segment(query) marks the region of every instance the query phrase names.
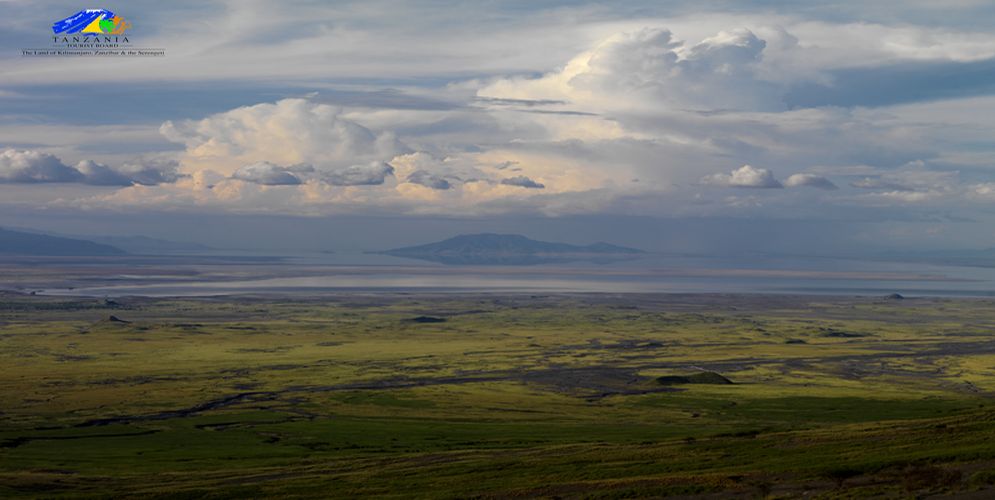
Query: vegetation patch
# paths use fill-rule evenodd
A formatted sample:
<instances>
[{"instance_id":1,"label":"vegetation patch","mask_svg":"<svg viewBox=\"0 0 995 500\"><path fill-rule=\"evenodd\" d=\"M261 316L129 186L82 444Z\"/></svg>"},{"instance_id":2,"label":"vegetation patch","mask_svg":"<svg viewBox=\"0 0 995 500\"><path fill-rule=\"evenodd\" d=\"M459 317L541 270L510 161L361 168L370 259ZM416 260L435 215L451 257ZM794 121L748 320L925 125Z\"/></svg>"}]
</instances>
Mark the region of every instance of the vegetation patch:
<instances>
[{"instance_id":1,"label":"vegetation patch","mask_svg":"<svg viewBox=\"0 0 995 500\"><path fill-rule=\"evenodd\" d=\"M779 296L601 295L334 295L296 298L238 297L151 299L129 298L123 307L95 300L0 294L0 498L326 498L387 497L497 498L516 497L608 498L706 496L710 498L903 498L970 493L978 498L995 497L995 371L995 345L989 341L995 301L915 298L916 308L879 298L823 298ZM444 327L415 327L416 318L450 319ZM852 332L866 332L867 340L831 341ZM134 323L108 323L111 312Z\"/></svg>"}]
</instances>

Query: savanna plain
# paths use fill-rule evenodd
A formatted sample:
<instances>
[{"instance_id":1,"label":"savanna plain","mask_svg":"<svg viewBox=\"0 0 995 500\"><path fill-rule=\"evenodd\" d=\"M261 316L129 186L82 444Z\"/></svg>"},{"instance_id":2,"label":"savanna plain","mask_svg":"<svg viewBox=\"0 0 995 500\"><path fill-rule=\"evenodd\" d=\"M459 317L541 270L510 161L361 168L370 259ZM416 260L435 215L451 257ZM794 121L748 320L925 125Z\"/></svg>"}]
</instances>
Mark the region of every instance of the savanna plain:
<instances>
[{"instance_id":1,"label":"savanna plain","mask_svg":"<svg viewBox=\"0 0 995 500\"><path fill-rule=\"evenodd\" d=\"M5 293L0 304L0 497L89 498L319 498L342 497L504 498L515 497L608 498L668 496L702 498L779 498L932 497L993 498L995 489L995 302L985 299L647 294L530 294L330 293L303 297L249 296L102 299Z\"/></svg>"}]
</instances>

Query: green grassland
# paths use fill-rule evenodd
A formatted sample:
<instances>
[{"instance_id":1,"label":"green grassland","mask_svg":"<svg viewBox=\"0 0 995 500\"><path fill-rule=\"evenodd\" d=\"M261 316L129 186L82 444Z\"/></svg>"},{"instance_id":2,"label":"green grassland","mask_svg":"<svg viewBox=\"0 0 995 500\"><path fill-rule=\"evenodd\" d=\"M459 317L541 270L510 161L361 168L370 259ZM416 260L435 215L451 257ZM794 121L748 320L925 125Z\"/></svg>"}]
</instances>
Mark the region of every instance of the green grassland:
<instances>
[{"instance_id":1,"label":"green grassland","mask_svg":"<svg viewBox=\"0 0 995 500\"><path fill-rule=\"evenodd\" d=\"M664 496L715 498L824 498L954 496L990 498L995 491L995 303L987 300L905 299L697 295L492 295L358 294L300 298L256 297L97 300L0 295L0 497L280 498L379 497L503 498L514 497L613 498Z\"/></svg>"}]
</instances>

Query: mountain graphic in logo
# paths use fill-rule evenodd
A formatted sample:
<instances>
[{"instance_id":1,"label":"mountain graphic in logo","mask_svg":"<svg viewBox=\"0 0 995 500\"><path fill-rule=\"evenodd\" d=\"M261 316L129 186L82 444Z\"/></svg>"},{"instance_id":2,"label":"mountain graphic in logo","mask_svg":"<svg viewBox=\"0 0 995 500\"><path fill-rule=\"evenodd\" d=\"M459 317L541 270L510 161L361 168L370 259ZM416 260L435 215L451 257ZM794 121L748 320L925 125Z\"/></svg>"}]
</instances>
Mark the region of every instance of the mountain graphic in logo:
<instances>
[{"instance_id":1,"label":"mountain graphic in logo","mask_svg":"<svg viewBox=\"0 0 995 500\"><path fill-rule=\"evenodd\" d=\"M82 34L105 35L119 35L132 26L130 23L106 9L87 9L54 23L52 27L54 34Z\"/></svg>"}]
</instances>

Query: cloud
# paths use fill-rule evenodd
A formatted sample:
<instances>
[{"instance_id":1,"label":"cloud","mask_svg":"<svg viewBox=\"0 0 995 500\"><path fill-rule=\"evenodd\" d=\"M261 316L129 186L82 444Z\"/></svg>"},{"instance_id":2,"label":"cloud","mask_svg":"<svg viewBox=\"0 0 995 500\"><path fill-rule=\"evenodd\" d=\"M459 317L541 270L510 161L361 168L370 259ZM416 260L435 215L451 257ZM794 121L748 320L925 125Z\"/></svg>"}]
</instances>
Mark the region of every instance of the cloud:
<instances>
[{"instance_id":1,"label":"cloud","mask_svg":"<svg viewBox=\"0 0 995 500\"><path fill-rule=\"evenodd\" d=\"M33 151L23 151L8 149L0 153L0 183L38 183L61 182L81 182L85 176L77 170L65 164L54 155Z\"/></svg>"},{"instance_id":2,"label":"cloud","mask_svg":"<svg viewBox=\"0 0 995 500\"><path fill-rule=\"evenodd\" d=\"M869 193L865 195L863 199L875 203L892 204L896 203L905 204L915 204L933 201L942 197L946 194L938 191L883 191L881 192Z\"/></svg>"},{"instance_id":3,"label":"cloud","mask_svg":"<svg viewBox=\"0 0 995 500\"><path fill-rule=\"evenodd\" d=\"M384 184L387 178L394 175L395 170L393 166L387 163L378 161L341 168L321 167L317 168L307 164L301 164L285 167L264 161L241 167L232 174L231 178L256 184L273 186L282 185L299 185L309 182L322 183L334 186L378 186Z\"/></svg>"},{"instance_id":4,"label":"cloud","mask_svg":"<svg viewBox=\"0 0 995 500\"><path fill-rule=\"evenodd\" d=\"M965 186L960 183L958 171L940 171L929 168L927 162L918 160L904 165L894 170L863 178L850 183L852 187L873 191L856 197L860 202L881 205L935 204L945 201L985 201L982 185Z\"/></svg>"},{"instance_id":5,"label":"cloud","mask_svg":"<svg viewBox=\"0 0 995 500\"><path fill-rule=\"evenodd\" d=\"M980 184L975 184L968 187L968 196L972 199L979 201L995 201L995 183L978 183Z\"/></svg>"},{"instance_id":6,"label":"cloud","mask_svg":"<svg viewBox=\"0 0 995 500\"><path fill-rule=\"evenodd\" d=\"M546 74L540 78L518 78L498 80L480 90L477 97L505 102L529 102L552 103L563 101L601 110L626 109L776 109L783 108L777 86L758 77L757 68L767 43L745 28L721 32L690 46L675 38L670 30L659 28L645 28L641 30L616 34L570 60L562 70Z\"/></svg>"},{"instance_id":7,"label":"cloud","mask_svg":"<svg viewBox=\"0 0 995 500\"><path fill-rule=\"evenodd\" d=\"M173 183L184 177L184 174L179 173L179 163L175 160L171 159L149 158L141 158L141 159L125 162L115 169L119 174L125 176L135 183L149 186L163 184Z\"/></svg>"},{"instance_id":8,"label":"cloud","mask_svg":"<svg viewBox=\"0 0 995 500\"><path fill-rule=\"evenodd\" d=\"M494 172L499 168L484 164L479 154L469 153L456 153L441 158L424 151L416 152L397 156L390 160L390 164L395 167L398 178L404 178L406 183L418 185L441 191L457 189L463 184L472 180L489 179Z\"/></svg>"},{"instance_id":9,"label":"cloud","mask_svg":"<svg viewBox=\"0 0 995 500\"><path fill-rule=\"evenodd\" d=\"M0 183L75 183L99 186L129 186L133 184L154 185L174 182L181 177L176 172L176 163L171 161L157 160L145 160L127 163L115 168L90 160L82 160L73 167L66 164L56 156L36 151L7 149L0 153Z\"/></svg>"},{"instance_id":10,"label":"cloud","mask_svg":"<svg viewBox=\"0 0 995 500\"><path fill-rule=\"evenodd\" d=\"M696 189L695 183L744 188L782 188L771 171L783 174L783 186L831 189L841 181L876 190L964 194L891 174L912 159L929 158L935 170L965 169L980 183L991 156L992 113L974 112L975 105L934 102L921 108L823 107L824 99L790 110L781 97L807 80L824 92L846 90L848 68L888 68L891 61L918 68L955 56L968 65L938 65L959 74L981 68L980 81L989 72L983 40L967 36L960 51L956 36L913 26L894 28L872 24L805 21L783 15L743 16L713 13L707 16L614 19L556 33L558 45L527 66L489 66L485 72L461 71L456 82L451 70L402 89L388 88L403 80L356 80L343 90L344 79L309 85L321 94L227 109L225 102L257 103L284 89L257 82L228 96L228 87L205 83L193 89L199 99L177 93L154 109L162 134L177 144L119 139L99 128L67 126L52 134L20 131L10 125L0 125L0 136L78 161L80 150L100 151L102 164L77 164L83 182L111 185L172 183L153 189L127 187L117 200L148 208L198 206L205 210L325 214L341 212L427 214L571 213L609 210L642 215L716 216L745 213L796 217L857 214L873 193L804 196L796 191ZM180 161L171 168L136 162L130 172L109 148L116 142L128 143L128 154L152 143ZM866 171L818 171L812 159L829 166L864 165ZM922 196L875 196L879 204L901 204ZM933 200L955 204L955 196L938 195ZM767 168L744 167L730 172L732 166L746 163ZM267 189L265 185L291 185L285 189ZM67 135L84 128L89 135ZM969 156L974 167L961 167ZM994 98L983 108L995 110Z\"/></svg>"},{"instance_id":11,"label":"cloud","mask_svg":"<svg viewBox=\"0 0 995 500\"><path fill-rule=\"evenodd\" d=\"M333 170L323 169L317 171L318 178L322 181L335 186L365 186L380 185L384 184L386 178L394 174L394 168L390 165L384 162L373 161L367 164L357 165L353 165L345 168Z\"/></svg>"},{"instance_id":12,"label":"cloud","mask_svg":"<svg viewBox=\"0 0 995 500\"><path fill-rule=\"evenodd\" d=\"M502 179L499 184L505 185L534 189L545 189L545 185L537 182L526 176L514 176L514 177Z\"/></svg>"},{"instance_id":13,"label":"cloud","mask_svg":"<svg viewBox=\"0 0 995 500\"><path fill-rule=\"evenodd\" d=\"M92 185L109 186L130 186L133 182L130 178L116 171L105 165L97 163L91 160L83 160L78 163L75 168L82 176L81 182Z\"/></svg>"},{"instance_id":14,"label":"cloud","mask_svg":"<svg viewBox=\"0 0 995 500\"><path fill-rule=\"evenodd\" d=\"M232 174L244 165L265 161L277 164L293 164L306 163L328 167L345 167L360 161L374 161L387 159L408 149L391 132L376 132L342 116L342 108L292 97L275 102L242 107L209 116L201 120L167 121L160 128L161 133L171 141L184 144L187 150L181 157L182 165L189 171L212 169L223 173Z\"/></svg>"},{"instance_id":15,"label":"cloud","mask_svg":"<svg viewBox=\"0 0 995 500\"><path fill-rule=\"evenodd\" d=\"M865 177L865 178L850 182L850 186L861 189L884 189L900 191L911 191L913 189L903 184L890 181L880 177Z\"/></svg>"},{"instance_id":16,"label":"cloud","mask_svg":"<svg viewBox=\"0 0 995 500\"><path fill-rule=\"evenodd\" d=\"M800 173L789 176L784 182L784 186L789 187L800 187L804 186L827 190L837 190L838 186L825 177L813 174L808 174Z\"/></svg>"},{"instance_id":17,"label":"cloud","mask_svg":"<svg viewBox=\"0 0 995 500\"><path fill-rule=\"evenodd\" d=\"M267 162L260 162L241 167L233 173L232 178L248 182L265 185L296 185L301 184L301 179L295 175L286 168Z\"/></svg>"},{"instance_id":18,"label":"cloud","mask_svg":"<svg viewBox=\"0 0 995 500\"><path fill-rule=\"evenodd\" d=\"M732 171L728 174L720 173L706 176L701 179L702 184L718 186L744 188L783 188L782 184L774 178L773 174L770 170L762 168L756 168L749 165L744 165L738 169Z\"/></svg>"},{"instance_id":19,"label":"cloud","mask_svg":"<svg viewBox=\"0 0 995 500\"><path fill-rule=\"evenodd\" d=\"M759 34L763 25L783 25L801 38L806 34L821 35L809 42L817 54L824 52L851 63L878 62L870 55L887 54L913 58L968 57L993 50L989 35L987 21L994 13L989 3L968 15L953 6L974 0L947 0L928 7L925 0L823 3L758 0L695 3L689 2L570 2L492 3L470 6L448 5L425 15L425 3L379 2L377 10L356 2L287 1L278 18L267 11L265 3L248 3L237 9L226 8L233 2L179 2L152 11L143 6L154 3L130 3L132 9L143 11L143 38L183 53L197 53L197 58L167 58L140 71L112 75L82 61L66 61L72 73L87 82L198 81L241 83L223 87L233 92L248 82L272 81L274 67L280 67L280 82L351 82L376 80L423 81L451 73L456 61L461 73L479 75L534 73L549 68L598 37L620 29L632 29L648 23L665 23L676 32L698 37L721 27L747 26ZM50 20L26 7L6 11L10 19L26 19L26 24L11 23L5 27L13 38L31 36L31 27ZM3 75L13 84L26 86L46 79L46 67L42 65ZM170 26L169 19L195 18L215 29L205 30L200 26Z\"/></svg>"},{"instance_id":20,"label":"cloud","mask_svg":"<svg viewBox=\"0 0 995 500\"><path fill-rule=\"evenodd\" d=\"M449 181L442 177L423 170L418 170L411 173L407 178L407 182L420 185L438 190L447 190L452 187Z\"/></svg>"},{"instance_id":21,"label":"cloud","mask_svg":"<svg viewBox=\"0 0 995 500\"><path fill-rule=\"evenodd\" d=\"M927 168L927 164L922 161L913 161L895 170L872 176L868 176L850 183L852 187L863 189L913 192L914 191L950 190L958 184L959 171L938 171Z\"/></svg>"}]
</instances>

